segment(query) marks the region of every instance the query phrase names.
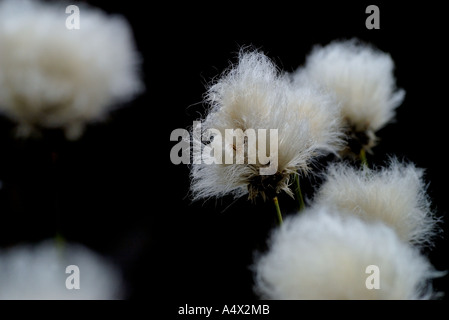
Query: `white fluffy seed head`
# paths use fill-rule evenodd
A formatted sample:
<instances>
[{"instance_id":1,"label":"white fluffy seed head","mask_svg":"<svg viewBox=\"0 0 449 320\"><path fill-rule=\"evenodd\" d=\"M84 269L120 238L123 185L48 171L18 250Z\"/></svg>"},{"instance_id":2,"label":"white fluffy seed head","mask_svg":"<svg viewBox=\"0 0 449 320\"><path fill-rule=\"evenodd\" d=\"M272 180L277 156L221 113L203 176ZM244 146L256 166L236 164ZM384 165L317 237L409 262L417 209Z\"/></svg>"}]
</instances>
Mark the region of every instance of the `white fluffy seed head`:
<instances>
[{"instance_id":1,"label":"white fluffy seed head","mask_svg":"<svg viewBox=\"0 0 449 320\"><path fill-rule=\"evenodd\" d=\"M341 105L334 94L312 83L297 86L291 83L292 88L286 92L290 95L287 113L291 115L297 114L299 120L303 118L307 120L308 129L313 139L316 149L324 153L332 153L336 154L344 145L343 138L343 123L341 115ZM299 108L299 113L296 112Z\"/></svg>"},{"instance_id":2,"label":"white fluffy seed head","mask_svg":"<svg viewBox=\"0 0 449 320\"><path fill-rule=\"evenodd\" d=\"M338 105L331 95L313 86L307 86L297 89L292 86L287 76L281 73L270 59L260 52L251 52L247 53L242 51L239 56L239 63L228 70L207 90L206 101L211 107L201 126L204 131L215 129L225 138L225 129L241 129L243 133L248 129L257 131L259 129L278 129L277 168L276 175L260 177L260 163L250 164L246 156L244 164L201 164L193 165L191 173L192 182L191 189L195 199L232 194L239 197L249 192L252 199L261 194L265 198L263 185L269 184L275 188L274 192L284 191L290 194L289 185L290 175L299 171L305 174L314 158L324 153L337 151L341 144L340 122ZM222 153L232 152L238 148L230 139L222 147ZM216 157L203 154L202 160L194 155L193 163L212 161ZM205 148L200 135L193 135L193 144L200 148ZM267 135L265 147L268 155L270 151L270 139ZM260 147L260 137L257 135L257 146Z\"/></svg>"},{"instance_id":3,"label":"white fluffy seed head","mask_svg":"<svg viewBox=\"0 0 449 320\"><path fill-rule=\"evenodd\" d=\"M0 300L112 300L125 298L124 287L120 271L105 258L81 245L73 243L58 244L53 240L47 240L37 244L20 245L6 249L0 250ZM79 277L79 289L67 289L66 282L69 277L75 277L75 271ZM79 270L65 269L72 265L77 266ZM69 278L69 284L74 285L76 280Z\"/></svg>"},{"instance_id":4,"label":"white fluffy seed head","mask_svg":"<svg viewBox=\"0 0 449 320\"><path fill-rule=\"evenodd\" d=\"M401 241L391 228L381 223L367 223L354 216L344 216L326 207L312 207L297 215L286 218L282 226L274 230L270 239L268 251L257 257L253 269L255 277L255 291L262 299L276 299L293 300L297 299L334 300L375 300L428 299L433 297L430 279L439 275L417 249ZM373 273L371 269L367 274L367 266L378 266L379 276L379 289L368 288L366 284L368 277ZM369 284L373 284L373 280L369 278Z\"/></svg>"},{"instance_id":5,"label":"white fluffy seed head","mask_svg":"<svg viewBox=\"0 0 449 320\"><path fill-rule=\"evenodd\" d=\"M315 203L328 205L352 215L356 215L367 221L381 221L392 227L402 240L421 246L432 244L433 237L438 233L438 219L432 211L430 199L426 192L427 188L423 178L424 171L411 164L401 163L395 158L390 158L388 166L377 169L357 169L345 163L336 163L329 166L325 181L315 195Z\"/></svg>"},{"instance_id":6,"label":"white fluffy seed head","mask_svg":"<svg viewBox=\"0 0 449 320\"><path fill-rule=\"evenodd\" d=\"M348 136L352 131L365 133L367 140L365 148L368 150L376 144L376 138L374 133L393 120L395 115L395 110L402 102L406 92L401 89L397 89L394 74L394 63L390 55L356 39L345 41L335 41L325 46L316 46L308 56L304 67L298 69L293 76L295 82L298 86L308 82L316 83L335 93L341 104L341 112L349 131Z\"/></svg>"},{"instance_id":7,"label":"white fluffy seed head","mask_svg":"<svg viewBox=\"0 0 449 320\"><path fill-rule=\"evenodd\" d=\"M38 1L20 0L6 0L0 2L0 112L18 122L24 134L28 134L31 128L63 128L68 138L75 139L81 135L87 122L102 120L112 108L128 101L143 89L138 70L140 59L135 47L131 28L122 16L109 16L99 10L85 6L80 6L80 28L71 30L66 27L66 20L69 16L65 11L65 6Z\"/></svg>"}]
</instances>

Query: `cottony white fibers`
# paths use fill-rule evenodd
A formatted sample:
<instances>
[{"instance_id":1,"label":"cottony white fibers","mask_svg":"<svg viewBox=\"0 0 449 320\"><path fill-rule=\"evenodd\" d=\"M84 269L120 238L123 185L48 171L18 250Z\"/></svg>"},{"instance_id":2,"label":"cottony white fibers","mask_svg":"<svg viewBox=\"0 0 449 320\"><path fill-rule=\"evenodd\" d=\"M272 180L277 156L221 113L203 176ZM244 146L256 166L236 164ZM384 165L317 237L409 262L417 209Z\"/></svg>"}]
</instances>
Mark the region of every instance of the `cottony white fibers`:
<instances>
[{"instance_id":1,"label":"cottony white fibers","mask_svg":"<svg viewBox=\"0 0 449 320\"><path fill-rule=\"evenodd\" d=\"M426 186L423 180L423 170L417 168L412 164L400 163L396 158L390 158L388 166L378 169L356 169L345 163L337 163L329 166L326 180L315 195L315 202L319 204L325 204L358 216L367 221L381 221L391 226L402 240L419 245L430 245L437 230L437 220L430 208L431 203L426 192Z\"/></svg>"},{"instance_id":2,"label":"cottony white fibers","mask_svg":"<svg viewBox=\"0 0 449 320\"><path fill-rule=\"evenodd\" d=\"M123 290L124 288L119 270L112 265L104 258L83 246L69 242L59 247L54 240L47 240L38 244L22 245L6 249L0 250L0 300L6 300L104 300L125 298ZM79 269L79 289L67 289L66 284L67 278L75 275L73 271L66 273L66 267L75 264Z\"/></svg>"},{"instance_id":3,"label":"cottony white fibers","mask_svg":"<svg viewBox=\"0 0 449 320\"><path fill-rule=\"evenodd\" d=\"M258 171L265 163L248 164L247 158L252 154L245 154L245 164L200 164L192 166L191 176L192 182L191 189L195 199L223 196L229 194L239 197L249 192L249 197L253 199L259 194L265 199L266 191L292 193L289 189L289 176L298 172L306 173L313 158L326 152L336 152L341 142L339 107L330 95L313 86L306 86L298 89L293 87L287 77L280 73L272 61L261 52L250 52L246 53L242 51L239 56L239 63L224 73L207 91L206 102L211 106L206 117L202 124L204 131L213 129L224 137L226 129L240 129L244 132L248 129L277 129L278 136L277 151L277 172L273 175L261 176ZM234 155L238 146L232 141L228 141L222 146L223 154L230 153ZM194 147L202 150L205 145L198 134L193 136ZM203 154L203 159L193 159L193 163L213 162L214 155L205 158ZM264 143L258 138L257 142L266 145L267 155L273 150L268 137Z\"/></svg>"},{"instance_id":4,"label":"cottony white fibers","mask_svg":"<svg viewBox=\"0 0 449 320\"><path fill-rule=\"evenodd\" d=\"M307 124L313 139L316 149L330 153L336 153L345 145L342 141L343 135L342 129L343 123L341 116L341 107L333 93L326 91L320 87L311 83L297 88L293 85L291 89L287 91L290 103L288 103L286 112L291 115L295 115L299 109L298 118L307 120ZM298 119L293 118L293 122Z\"/></svg>"},{"instance_id":5,"label":"cottony white fibers","mask_svg":"<svg viewBox=\"0 0 449 320\"><path fill-rule=\"evenodd\" d=\"M405 94L404 90L397 90L394 75L394 63L390 55L372 47L356 39L346 41L335 41L323 47L317 45L308 56L304 67L297 70L294 75L295 83L299 86L306 82L315 82L334 92L342 106L342 117L348 122L348 126L359 132L366 132L372 138L373 134L395 118L395 110L402 102Z\"/></svg>"},{"instance_id":6,"label":"cottony white fibers","mask_svg":"<svg viewBox=\"0 0 449 320\"><path fill-rule=\"evenodd\" d=\"M46 128L64 128L67 138L76 139L81 135L86 124L92 121L102 120L112 108L131 99L144 88L138 74L139 56L134 46L132 31L126 20L120 16L109 16L99 10L84 6L80 6L80 29L74 30L67 29L65 24L68 16L63 6L39 1L15 0L0 1L0 112L18 122L21 133L27 136L33 129Z\"/></svg>"},{"instance_id":7,"label":"cottony white fibers","mask_svg":"<svg viewBox=\"0 0 449 320\"><path fill-rule=\"evenodd\" d=\"M263 299L315 299L319 300L330 299L338 300L375 299L381 300L394 299L428 299L433 297L429 280L439 275L417 249L401 241L391 228L381 223L367 223L355 216L343 216L325 207L313 207L294 216L287 217L282 225L274 231L270 239L268 251L257 258L253 268L255 276L255 292ZM367 289L366 282L371 273L366 273L366 268L372 265L379 267L379 289Z\"/></svg>"}]
</instances>

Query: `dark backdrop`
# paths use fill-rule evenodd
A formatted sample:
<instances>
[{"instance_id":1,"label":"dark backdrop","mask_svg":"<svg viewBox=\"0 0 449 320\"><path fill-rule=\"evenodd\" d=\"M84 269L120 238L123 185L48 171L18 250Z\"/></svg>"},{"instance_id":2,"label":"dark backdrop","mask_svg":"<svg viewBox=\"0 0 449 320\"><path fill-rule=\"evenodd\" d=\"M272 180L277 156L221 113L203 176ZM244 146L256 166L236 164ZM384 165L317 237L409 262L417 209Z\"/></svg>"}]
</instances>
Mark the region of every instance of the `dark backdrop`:
<instances>
[{"instance_id":1,"label":"dark backdrop","mask_svg":"<svg viewBox=\"0 0 449 320\"><path fill-rule=\"evenodd\" d=\"M293 71L304 62L305 56L315 44L326 44L331 40L357 37L391 54L396 64L397 86L406 90L406 98L397 111L396 121L379 132L381 142L369 159L371 164L382 164L388 155L398 155L427 170L425 177L435 210L440 215L445 215L448 209L447 195L446 124L445 107L447 103L446 77L447 67L443 33L444 19L442 7L430 3L393 5L382 2L369 2L326 4L258 2L243 6L238 2L213 2L201 5L189 2L155 5L139 1L114 3L107 1L88 1L110 12L124 14L132 24L139 50L143 58L143 73L147 92L125 107L111 114L108 122L89 126L84 136L78 142L66 142L59 131L46 132L43 139L20 141L13 138L13 124L3 117L0 121L0 180L4 182L0 194L0 245L4 247L23 242L36 242L60 232L67 240L80 242L109 257L122 267L129 290L129 298L162 300L167 298L184 303L191 301L220 301L256 299L252 291L252 274L249 268L255 251L263 250L267 236L276 223L274 211L270 204L258 203L254 205L243 199L234 202L227 198L215 201L193 203L188 199L189 182L187 165L172 165L168 154L175 143L169 139L172 130L189 126L205 112L201 101L207 84L233 62L240 47L250 45L263 51L285 71ZM438 240L434 249L426 252L437 269L447 270L448 228L446 219L444 238ZM365 7L374 3L380 8L380 30L367 30L365 26ZM315 181L303 181L306 196L311 196ZM434 282L438 290L447 290L447 277ZM282 196L280 200L288 214L289 199Z\"/></svg>"}]
</instances>

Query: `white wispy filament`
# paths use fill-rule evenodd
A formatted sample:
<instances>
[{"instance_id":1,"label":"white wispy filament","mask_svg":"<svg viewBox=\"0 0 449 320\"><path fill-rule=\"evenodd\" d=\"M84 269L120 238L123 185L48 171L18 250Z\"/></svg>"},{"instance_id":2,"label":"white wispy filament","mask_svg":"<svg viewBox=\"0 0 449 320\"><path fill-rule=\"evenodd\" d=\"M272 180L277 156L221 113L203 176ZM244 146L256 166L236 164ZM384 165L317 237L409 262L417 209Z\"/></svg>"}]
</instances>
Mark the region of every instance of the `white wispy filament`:
<instances>
[{"instance_id":1,"label":"white wispy filament","mask_svg":"<svg viewBox=\"0 0 449 320\"><path fill-rule=\"evenodd\" d=\"M275 230L270 239L268 251L257 258L253 267L255 278L255 291L262 299L282 299L351 300L428 299L434 297L430 280L438 274L424 256L415 248L400 240L394 230L380 222L368 223L355 216L343 216L336 212L324 207L316 207L307 209L299 215L288 217L280 227ZM370 274L366 272L368 266L378 266L379 274L379 289L367 288L366 282Z\"/></svg>"},{"instance_id":2,"label":"white wispy filament","mask_svg":"<svg viewBox=\"0 0 449 320\"><path fill-rule=\"evenodd\" d=\"M283 191L291 194L289 187L291 174L306 173L314 158L324 153L337 151L341 143L340 114L339 105L331 95L313 86L294 88L285 74L281 73L270 59L261 52L241 52L239 56L239 63L228 70L212 85L208 89L206 98L209 108L207 115L202 124L204 131L215 129L224 137L226 129L240 129L244 132L248 129L278 129L277 172L272 175L259 175L261 163L249 164L246 156L244 164L205 164L213 162L215 155L202 155L201 160L194 157L192 166L191 177L192 181L191 189L195 199L215 197L219 197L229 194L239 197L248 193L251 200L260 195L264 198L270 190L276 193ZM222 147L223 153L232 152L237 148L233 141L226 141ZM194 144L199 148L204 148L205 144L197 133L194 137ZM270 150L269 139L267 139L266 150ZM257 143L261 143L259 137Z\"/></svg>"},{"instance_id":3,"label":"white wispy filament","mask_svg":"<svg viewBox=\"0 0 449 320\"><path fill-rule=\"evenodd\" d=\"M68 16L65 12L65 7L58 4L39 1L15 0L0 1L0 112L11 118L19 124L19 133L26 136L40 128L63 128L68 139L77 139L82 133L86 124L93 121L103 120L111 109L131 99L144 88L138 72L140 59L135 47L131 27L123 17L115 15L108 15L101 11L87 6L81 6L80 15L82 22L77 30L67 30L65 23Z\"/></svg>"},{"instance_id":4,"label":"white wispy filament","mask_svg":"<svg viewBox=\"0 0 449 320\"><path fill-rule=\"evenodd\" d=\"M427 187L423 178L424 170L417 168L411 163L401 163L395 158L390 158L388 165L377 169L359 169L344 163L337 163L329 166L325 181L315 195L315 203L332 206L347 213L357 215L367 221L382 221L395 229L401 239L417 245L431 245L433 236L437 233L438 218L432 212L430 199L426 192Z\"/></svg>"},{"instance_id":5,"label":"white wispy filament","mask_svg":"<svg viewBox=\"0 0 449 320\"><path fill-rule=\"evenodd\" d=\"M123 282L119 270L106 259L85 247L74 243L66 243L61 247L53 240L47 240L37 244L20 245L6 249L0 250L0 300L100 300L121 299L125 298ZM73 272L66 273L66 268L71 265L79 267L79 288L67 289L66 280Z\"/></svg>"},{"instance_id":6,"label":"white wispy filament","mask_svg":"<svg viewBox=\"0 0 449 320\"><path fill-rule=\"evenodd\" d=\"M341 103L342 116L348 127L348 134L359 143L368 151L376 144L376 132L394 119L396 109L402 102L406 92L401 89L397 89L394 74L394 62L389 54L381 51L357 39L343 41L334 41L325 46L315 46L311 53L307 56L305 65L297 70L293 76L297 85L301 86L305 82L315 82L334 92Z\"/></svg>"}]
</instances>

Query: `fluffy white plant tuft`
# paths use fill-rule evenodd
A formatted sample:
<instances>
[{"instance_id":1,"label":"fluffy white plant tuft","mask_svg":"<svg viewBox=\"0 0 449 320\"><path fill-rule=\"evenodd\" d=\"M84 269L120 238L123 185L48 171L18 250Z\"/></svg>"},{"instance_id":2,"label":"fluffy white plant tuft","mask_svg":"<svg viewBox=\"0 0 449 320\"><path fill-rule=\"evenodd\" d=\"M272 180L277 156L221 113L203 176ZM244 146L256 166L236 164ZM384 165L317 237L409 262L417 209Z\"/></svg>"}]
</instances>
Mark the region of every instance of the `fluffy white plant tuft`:
<instances>
[{"instance_id":1,"label":"fluffy white plant tuft","mask_svg":"<svg viewBox=\"0 0 449 320\"><path fill-rule=\"evenodd\" d=\"M119 269L101 256L81 245L73 243L66 243L62 245L53 240L47 240L37 244L20 245L6 249L0 250L0 300L108 300L125 299L124 288ZM79 289L67 289L66 284L67 279L74 273L73 269L66 273L66 267L75 264L79 269Z\"/></svg>"},{"instance_id":2,"label":"fluffy white plant tuft","mask_svg":"<svg viewBox=\"0 0 449 320\"><path fill-rule=\"evenodd\" d=\"M308 208L299 215L289 216L279 228L275 229L270 239L268 251L257 258L253 267L255 278L255 292L263 299L276 299L292 300L296 299L335 300L379 300L426 299L437 297L432 291L430 280L439 275L424 256L420 255L419 250L401 241L390 227L380 223L368 223L355 216L344 216L326 207ZM367 267L373 265L379 267L379 289L367 288L366 282L372 271L367 272Z\"/></svg>"},{"instance_id":3,"label":"fluffy white plant tuft","mask_svg":"<svg viewBox=\"0 0 449 320\"><path fill-rule=\"evenodd\" d=\"M87 6L80 6L80 28L73 30L66 29L66 19L65 6L55 3L24 0L0 0L0 112L15 120L19 125L18 133L27 136L41 128L63 128L68 139L77 139L83 132L85 125L90 122L103 120L111 109L130 100L143 90L143 84L139 78L140 57L135 47L131 27L122 16L108 15L101 11Z\"/></svg>"},{"instance_id":4,"label":"fluffy white plant tuft","mask_svg":"<svg viewBox=\"0 0 449 320\"><path fill-rule=\"evenodd\" d=\"M348 127L348 135L352 135L351 139L359 139L364 148L368 150L375 145L376 140L375 133L377 131L393 120L395 115L395 110L402 102L406 92L401 89L397 89L394 74L394 62L389 54L381 51L357 39L342 41L334 41L325 46L315 46L311 53L307 56L305 66L298 69L294 75L296 85L300 86L307 82L315 82L334 92L341 103L342 116ZM361 133L365 137L360 137Z\"/></svg>"},{"instance_id":5,"label":"fluffy white plant tuft","mask_svg":"<svg viewBox=\"0 0 449 320\"><path fill-rule=\"evenodd\" d=\"M243 164L206 164L214 161L216 155L194 155L193 163L202 162L192 166L191 177L192 181L191 188L194 199L216 197L232 194L236 197L249 193L249 198L254 199L258 194L264 198L269 190L276 193L283 191L291 194L289 187L291 175L299 173L306 174L314 158L328 152L337 152L342 142L341 126L339 105L330 94L314 86L306 86L299 88L294 88L286 75L281 73L270 59L262 53L240 51L239 62L228 70L213 84L208 89L206 98L209 108L207 115L202 124L203 131L215 129L225 138L225 129L241 129L243 133L248 129L278 130L277 169L276 174L264 176L259 175L261 163L249 163L247 153ZM222 145L222 155L231 152L233 157L238 147L231 139ZM205 144L198 133L193 139L198 150L204 148ZM267 136L266 146L267 154L270 149L270 140ZM260 137L256 137L258 148L260 147Z\"/></svg>"},{"instance_id":6,"label":"fluffy white plant tuft","mask_svg":"<svg viewBox=\"0 0 449 320\"><path fill-rule=\"evenodd\" d=\"M356 168L344 163L336 163L329 166L325 181L315 195L315 203L331 206L350 214L357 215L367 221L382 221L394 228L402 240L418 245L431 245L433 237L438 233L438 219L432 212L430 199L426 192L427 187L423 179L424 170L416 168L414 164L401 163L395 158L390 158L388 165L378 169Z\"/></svg>"}]
</instances>

